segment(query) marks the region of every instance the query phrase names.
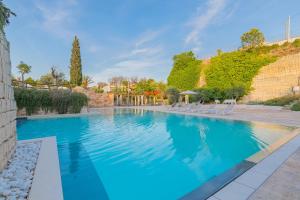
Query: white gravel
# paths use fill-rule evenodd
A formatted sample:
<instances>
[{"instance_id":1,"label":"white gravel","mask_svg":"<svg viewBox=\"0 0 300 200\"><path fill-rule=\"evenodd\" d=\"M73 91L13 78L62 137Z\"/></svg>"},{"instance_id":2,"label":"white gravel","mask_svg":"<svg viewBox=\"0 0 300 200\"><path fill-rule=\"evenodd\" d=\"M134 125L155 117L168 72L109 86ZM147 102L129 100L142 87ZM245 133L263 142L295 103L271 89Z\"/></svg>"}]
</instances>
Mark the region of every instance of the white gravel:
<instances>
[{"instance_id":1,"label":"white gravel","mask_svg":"<svg viewBox=\"0 0 300 200\"><path fill-rule=\"evenodd\" d=\"M35 169L38 157L41 144L41 141L36 141L34 142L22 143L18 143L15 151L10 160L8 165L0 174L0 200L25 200L27 199L32 182Z\"/></svg>"}]
</instances>

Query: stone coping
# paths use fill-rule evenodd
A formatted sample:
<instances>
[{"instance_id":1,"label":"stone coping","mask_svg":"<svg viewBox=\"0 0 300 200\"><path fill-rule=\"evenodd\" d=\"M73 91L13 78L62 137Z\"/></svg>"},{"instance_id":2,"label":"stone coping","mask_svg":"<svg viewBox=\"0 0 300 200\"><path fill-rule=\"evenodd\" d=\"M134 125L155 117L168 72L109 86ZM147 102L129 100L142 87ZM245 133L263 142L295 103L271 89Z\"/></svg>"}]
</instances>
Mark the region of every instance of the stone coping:
<instances>
[{"instance_id":1,"label":"stone coping","mask_svg":"<svg viewBox=\"0 0 300 200\"><path fill-rule=\"evenodd\" d=\"M46 137L44 138L35 139L29 140L19 140L20 143L25 142L42 141L42 142L38 159L31 188L29 195L29 200L63 200L63 193L62 188L60 171L58 154L56 141L56 137Z\"/></svg>"}]
</instances>

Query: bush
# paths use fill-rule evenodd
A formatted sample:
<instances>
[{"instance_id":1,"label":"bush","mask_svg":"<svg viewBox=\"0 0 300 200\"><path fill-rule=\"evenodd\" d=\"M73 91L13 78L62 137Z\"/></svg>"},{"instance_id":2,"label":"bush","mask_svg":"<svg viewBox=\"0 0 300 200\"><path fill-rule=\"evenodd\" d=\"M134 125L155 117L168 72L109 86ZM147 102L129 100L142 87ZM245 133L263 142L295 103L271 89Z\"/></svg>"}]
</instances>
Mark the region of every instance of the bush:
<instances>
[{"instance_id":1,"label":"bush","mask_svg":"<svg viewBox=\"0 0 300 200\"><path fill-rule=\"evenodd\" d=\"M263 103L264 105L277 106L283 106L288 105L295 101L295 100L299 100L300 98L300 96L298 95L290 95L288 96L284 96L279 98L275 98L270 100L268 100Z\"/></svg>"},{"instance_id":2,"label":"bush","mask_svg":"<svg viewBox=\"0 0 300 200\"><path fill-rule=\"evenodd\" d=\"M52 91L32 89L28 89L14 88L15 99L17 104L18 109L22 109L25 108L27 115L31 115L35 113L41 109L46 113L49 111L55 111L60 114L64 114L69 112L72 113L79 113L83 106L87 105L88 99L85 94L77 93L72 93L71 91L61 90L52 90Z\"/></svg>"},{"instance_id":3,"label":"bush","mask_svg":"<svg viewBox=\"0 0 300 200\"><path fill-rule=\"evenodd\" d=\"M298 101L292 105L291 108L292 111L300 111L300 101Z\"/></svg>"},{"instance_id":4,"label":"bush","mask_svg":"<svg viewBox=\"0 0 300 200\"><path fill-rule=\"evenodd\" d=\"M300 39L296 39L292 44L293 46L297 48L300 47Z\"/></svg>"},{"instance_id":5,"label":"bush","mask_svg":"<svg viewBox=\"0 0 300 200\"><path fill-rule=\"evenodd\" d=\"M63 114L68 113L69 105L70 107L71 97L71 93L70 91L60 90L55 90L50 92L51 98L52 100L53 110L55 110L59 113L57 114Z\"/></svg>"},{"instance_id":6,"label":"bush","mask_svg":"<svg viewBox=\"0 0 300 200\"><path fill-rule=\"evenodd\" d=\"M243 87L245 90L245 94L249 92L250 90L253 77L257 74L260 68L276 60L276 58L268 55L263 55L259 54L255 51L236 51L234 52L226 53L216 56L211 59L211 63L205 72L207 85L208 88L216 88L225 89L239 87Z\"/></svg>"},{"instance_id":7,"label":"bush","mask_svg":"<svg viewBox=\"0 0 300 200\"><path fill-rule=\"evenodd\" d=\"M226 99L239 99L243 96L245 95L245 89L242 87L235 87L226 89L212 88L205 88L195 89L196 92L198 92L198 94L195 99L192 100L197 101L199 101L200 100L205 102L206 103L212 102L216 100L224 101Z\"/></svg>"},{"instance_id":8,"label":"bush","mask_svg":"<svg viewBox=\"0 0 300 200\"><path fill-rule=\"evenodd\" d=\"M166 90L166 95L168 99L169 104L172 104L178 102L179 96L179 90L173 87L171 87Z\"/></svg>"},{"instance_id":9,"label":"bush","mask_svg":"<svg viewBox=\"0 0 300 200\"><path fill-rule=\"evenodd\" d=\"M82 107L86 105L87 105L88 101L88 99L86 95L81 93L77 93L75 92L71 94L70 99L70 112L73 113L80 113Z\"/></svg>"}]
</instances>

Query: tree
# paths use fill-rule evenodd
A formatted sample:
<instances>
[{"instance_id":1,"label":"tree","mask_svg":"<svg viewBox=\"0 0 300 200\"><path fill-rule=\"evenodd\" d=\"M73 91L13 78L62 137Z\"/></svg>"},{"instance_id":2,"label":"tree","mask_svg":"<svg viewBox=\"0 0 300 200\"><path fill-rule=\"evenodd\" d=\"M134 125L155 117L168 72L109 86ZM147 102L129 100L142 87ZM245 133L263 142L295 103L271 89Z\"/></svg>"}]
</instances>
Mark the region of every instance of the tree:
<instances>
[{"instance_id":1,"label":"tree","mask_svg":"<svg viewBox=\"0 0 300 200\"><path fill-rule=\"evenodd\" d=\"M48 73L49 74L43 75L41 76L39 81L40 83L40 84L48 86L49 89L50 87L53 83L53 79L52 75Z\"/></svg>"},{"instance_id":2,"label":"tree","mask_svg":"<svg viewBox=\"0 0 300 200\"><path fill-rule=\"evenodd\" d=\"M244 33L241 37L241 39L242 47L247 48L252 48L257 47L263 45L263 44L265 40L263 33L258 29L257 28L253 28L249 31Z\"/></svg>"},{"instance_id":3,"label":"tree","mask_svg":"<svg viewBox=\"0 0 300 200\"><path fill-rule=\"evenodd\" d=\"M37 85L37 81L32 78L33 77L28 77L25 81L25 83L31 85L32 86L36 86Z\"/></svg>"},{"instance_id":4,"label":"tree","mask_svg":"<svg viewBox=\"0 0 300 200\"><path fill-rule=\"evenodd\" d=\"M98 88L101 89L109 84L105 83L107 82L98 82L97 85Z\"/></svg>"},{"instance_id":5,"label":"tree","mask_svg":"<svg viewBox=\"0 0 300 200\"><path fill-rule=\"evenodd\" d=\"M83 75L82 85L81 86L87 89L89 84L93 83L93 81L91 77L86 75L84 77Z\"/></svg>"},{"instance_id":6,"label":"tree","mask_svg":"<svg viewBox=\"0 0 300 200\"><path fill-rule=\"evenodd\" d=\"M4 27L5 26L9 24L9 19L12 15L15 16L16 16L16 14L10 10L10 9L5 6L2 0L0 0L0 30L3 31Z\"/></svg>"},{"instance_id":7,"label":"tree","mask_svg":"<svg viewBox=\"0 0 300 200\"><path fill-rule=\"evenodd\" d=\"M30 73L31 71L31 66L28 65L21 61L19 65L17 67L19 71L19 72L21 75L21 79L23 87L24 87L24 75Z\"/></svg>"},{"instance_id":8,"label":"tree","mask_svg":"<svg viewBox=\"0 0 300 200\"><path fill-rule=\"evenodd\" d=\"M71 57L70 62L70 83L73 85L80 86L82 83L82 68L81 59L80 48L79 39L75 36L72 47Z\"/></svg>"},{"instance_id":9,"label":"tree","mask_svg":"<svg viewBox=\"0 0 300 200\"><path fill-rule=\"evenodd\" d=\"M61 85L63 84L65 79L64 77L65 77L64 73L60 72L53 66L52 68L51 66L51 70L50 73L52 77L53 81L53 84L57 86L57 85Z\"/></svg>"},{"instance_id":10,"label":"tree","mask_svg":"<svg viewBox=\"0 0 300 200\"><path fill-rule=\"evenodd\" d=\"M173 63L174 61L173 67L167 80L168 82L168 86L172 86L177 88L181 90L188 90L193 89L196 87L199 80L200 74L200 67L201 61L197 59L192 51L188 51L190 52L185 52L174 56L173 59Z\"/></svg>"}]
</instances>

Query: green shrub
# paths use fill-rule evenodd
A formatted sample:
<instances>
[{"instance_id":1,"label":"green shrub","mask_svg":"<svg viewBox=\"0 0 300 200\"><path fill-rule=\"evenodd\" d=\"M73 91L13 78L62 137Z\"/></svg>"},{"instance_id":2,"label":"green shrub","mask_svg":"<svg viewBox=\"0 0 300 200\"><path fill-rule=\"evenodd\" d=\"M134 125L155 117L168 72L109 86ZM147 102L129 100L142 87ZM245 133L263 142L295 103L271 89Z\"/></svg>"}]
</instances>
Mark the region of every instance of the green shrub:
<instances>
[{"instance_id":1,"label":"green shrub","mask_svg":"<svg viewBox=\"0 0 300 200\"><path fill-rule=\"evenodd\" d=\"M168 99L169 104L172 104L178 102L179 96L179 90L173 87L171 87L166 90L166 95Z\"/></svg>"},{"instance_id":2,"label":"green shrub","mask_svg":"<svg viewBox=\"0 0 300 200\"><path fill-rule=\"evenodd\" d=\"M296 39L292 44L293 46L297 48L300 47L300 39Z\"/></svg>"},{"instance_id":3,"label":"green shrub","mask_svg":"<svg viewBox=\"0 0 300 200\"><path fill-rule=\"evenodd\" d=\"M25 108L27 115L31 115L35 113L41 109L46 113L49 111L55 111L60 114L64 114L69 112L74 113L79 113L83 106L87 105L88 99L85 94L77 93L72 93L71 91L61 90L53 90L49 91L47 90L27 89L15 88L14 91L15 98L17 105L18 109L22 109Z\"/></svg>"},{"instance_id":4,"label":"green shrub","mask_svg":"<svg viewBox=\"0 0 300 200\"><path fill-rule=\"evenodd\" d=\"M292 105L291 108L292 111L300 111L300 101L298 101Z\"/></svg>"},{"instance_id":5,"label":"green shrub","mask_svg":"<svg viewBox=\"0 0 300 200\"><path fill-rule=\"evenodd\" d=\"M71 100L71 91L59 90L54 90L50 92L51 98L52 100L53 110L55 110L59 113L57 114L64 114L68 113L69 108Z\"/></svg>"},{"instance_id":6,"label":"green shrub","mask_svg":"<svg viewBox=\"0 0 300 200\"><path fill-rule=\"evenodd\" d=\"M271 56L258 54L256 51L234 51L236 52L224 53L218 56L212 57L210 65L205 72L207 85L208 88L215 88L226 89L230 88L241 87L245 89L245 94L249 92L250 90L253 77L257 74L260 68L276 60L276 58Z\"/></svg>"},{"instance_id":7,"label":"green shrub","mask_svg":"<svg viewBox=\"0 0 300 200\"><path fill-rule=\"evenodd\" d=\"M168 84L168 86L175 87L181 90L188 90L192 89L196 87L199 80L200 74L200 69L201 61L196 58L192 51L188 52L186 52L176 55L175 55L173 59L174 63L173 67L169 75L167 80Z\"/></svg>"},{"instance_id":8,"label":"green shrub","mask_svg":"<svg viewBox=\"0 0 300 200\"><path fill-rule=\"evenodd\" d=\"M264 105L277 106L281 106L288 105L295 101L295 100L299 100L300 98L300 96L298 95L290 95L288 96L284 96L279 98L275 98L270 100L268 100L263 103Z\"/></svg>"},{"instance_id":9,"label":"green shrub","mask_svg":"<svg viewBox=\"0 0 300 200\"><path fill-rule=\"evenodd\" d=\"M242 87L234 87L232 88L225 89L215 88L201 88L193 90L195 91L199 94L195 96L197 97L192 99L195 101L199 101L200 100L205 102L206 103L213 102L216 100L224 101L226 99L240 99L245 93L245 89Z\"/></svg>"},{"instance_id":10,"label":"green shrub","mask_svg":"<svg viewBox=\"0 0 300 200\"><path fill-rule=\"evenodd\" d=\"M73 113L80 113L82 107L86 105L87 105L88 101L88 100L87 96L81 93L77 93L75 92L71 94L70 99L70 112Z\"/></svg>"}]
</instances>

